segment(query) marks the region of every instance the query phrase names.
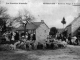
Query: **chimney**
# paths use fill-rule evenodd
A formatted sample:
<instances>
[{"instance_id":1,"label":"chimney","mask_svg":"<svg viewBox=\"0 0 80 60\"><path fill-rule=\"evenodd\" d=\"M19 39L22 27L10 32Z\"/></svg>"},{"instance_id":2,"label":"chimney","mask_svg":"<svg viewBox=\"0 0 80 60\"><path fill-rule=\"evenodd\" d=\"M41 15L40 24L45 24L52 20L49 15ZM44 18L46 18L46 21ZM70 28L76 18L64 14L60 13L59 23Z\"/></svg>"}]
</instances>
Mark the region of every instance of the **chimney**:
<instances>
[{"instance_id":1,"label":"chimney","mask_svg":"<svg viewBox=\"0 0 80 60\"><path fill-rule=\"evenodd\" d=\"M44 20L41 20L42 23L44 23Z\"/></svg>"}]
</instances>

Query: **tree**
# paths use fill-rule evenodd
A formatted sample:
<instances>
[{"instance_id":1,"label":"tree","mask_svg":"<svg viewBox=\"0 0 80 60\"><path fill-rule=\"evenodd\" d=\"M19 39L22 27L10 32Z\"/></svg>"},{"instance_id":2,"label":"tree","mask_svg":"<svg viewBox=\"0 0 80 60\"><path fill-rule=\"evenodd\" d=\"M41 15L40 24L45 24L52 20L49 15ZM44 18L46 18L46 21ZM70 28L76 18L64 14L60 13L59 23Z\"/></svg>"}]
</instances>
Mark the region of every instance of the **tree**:
<instances>
[{"instance_id":1,"label":"tree","mask_svg":"<svg viewBox=\"0 0 80 60\"><path fill-rule=\"evenodd\" d=\"M28 22L29 22L35 19L33 15L31 14L30 13L30 12L24 9L23 11L19 11L18 15L12 20L15 21L23 23L23 21Z\"/></svg>"},{"instance_id":2,"label":"tree","mask_svg":"<svg viewBox=\"0 0 80 60\"><path fill-rule=\"evenodd\" d=\"M9 15L7 13L7 9L4 7L0 6L0 30L3 34L6 30L6 22L9 18Z\"/></svg>"},{"instance_id":3,"label":"tree","mask_svg":"<svg viewBox=\"0 0 80 60\"><path fill-rule=\"evenodd\" d=\"M26 27L27 23L29 23L33 20L35 19L33 15L31 14L30 13L30 12L24 9L23 11L19 11L18 16L17 14L17 18L16 16L13 21L19 22L24 25L24 32L26 32Z\"/></svg>"},{"instance_id":4,"label":"tree","mask_svg":"<svg viewBox=\"0 0 80 60\"><path fill-rule=\"evenodd\" d=\"M63 28L64 28L64 24L66 24L66 23L64 16L61 22L63 24Z\"/></svg>"},{"instance_id":5,"label":"tree","mask_svg":"<svg viewBox=\"0 0 80 60\"><path fill-rule=\"evenodd\" d=\"M52 27L50 30L49 35L56 36L56 34L58 31L56 27Z\"/></svg>"}]
</instances>

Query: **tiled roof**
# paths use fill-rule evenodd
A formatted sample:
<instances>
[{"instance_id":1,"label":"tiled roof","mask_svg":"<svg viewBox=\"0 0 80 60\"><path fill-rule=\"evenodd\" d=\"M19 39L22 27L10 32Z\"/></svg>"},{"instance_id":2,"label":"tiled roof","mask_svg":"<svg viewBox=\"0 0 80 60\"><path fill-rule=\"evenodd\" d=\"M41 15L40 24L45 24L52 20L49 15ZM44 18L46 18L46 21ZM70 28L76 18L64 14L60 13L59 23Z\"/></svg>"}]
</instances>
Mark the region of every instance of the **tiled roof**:
<instances>
[{"instance_id":1,"label":"tiled roof","mask_svg":"<svg viewBox=\"0 0 80 60\"><path fill-rule=\"evenodd\" d=\"M32 23L28 23L26 26L26 29L36 29L40 26L42 22L30 22ZM18 30L24 30L24 28L23 24L20 24L22 25L15 29Z\"/></svg>"}]
</instances>

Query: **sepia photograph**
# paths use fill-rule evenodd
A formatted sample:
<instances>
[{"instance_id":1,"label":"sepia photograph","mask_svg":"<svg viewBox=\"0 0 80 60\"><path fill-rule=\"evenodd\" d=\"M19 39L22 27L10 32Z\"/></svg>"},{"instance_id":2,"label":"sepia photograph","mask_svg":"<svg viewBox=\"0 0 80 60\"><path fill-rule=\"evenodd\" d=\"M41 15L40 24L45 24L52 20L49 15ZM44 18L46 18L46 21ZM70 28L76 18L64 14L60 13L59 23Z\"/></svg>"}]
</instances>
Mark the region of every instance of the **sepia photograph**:
<instances>
[{"instance_id":1,"label":"sepia photograph","mask_svg":"<svg viewBox=\"0 0 80 60\"><path fill-rule=\"evenodd\" d=\"M0 0L0 60L80 60L80 0Z\"/></svg>"}]
</instances>

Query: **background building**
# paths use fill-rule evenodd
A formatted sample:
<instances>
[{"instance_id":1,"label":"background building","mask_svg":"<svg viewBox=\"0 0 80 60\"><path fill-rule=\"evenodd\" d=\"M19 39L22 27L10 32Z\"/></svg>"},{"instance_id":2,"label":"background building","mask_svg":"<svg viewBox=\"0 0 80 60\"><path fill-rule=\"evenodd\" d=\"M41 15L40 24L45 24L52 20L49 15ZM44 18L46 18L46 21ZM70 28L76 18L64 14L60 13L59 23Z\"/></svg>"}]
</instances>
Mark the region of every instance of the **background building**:
<instances>
[{"instance_id":1,"label":"background building","mask_svg":"<svg viewBox=\"0 0 80 60\"><path fill-rule=\"evenodd\" d=\"M75 36L76 34L76 37L79 32L80 24L80 15L72 21L65 29L66 31L67 29L68 34L72 34L70 35Z\"/></svg>"}]
</instances>

